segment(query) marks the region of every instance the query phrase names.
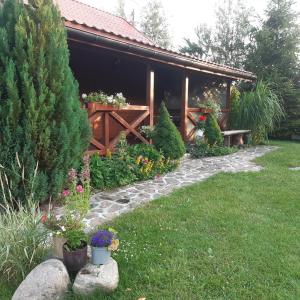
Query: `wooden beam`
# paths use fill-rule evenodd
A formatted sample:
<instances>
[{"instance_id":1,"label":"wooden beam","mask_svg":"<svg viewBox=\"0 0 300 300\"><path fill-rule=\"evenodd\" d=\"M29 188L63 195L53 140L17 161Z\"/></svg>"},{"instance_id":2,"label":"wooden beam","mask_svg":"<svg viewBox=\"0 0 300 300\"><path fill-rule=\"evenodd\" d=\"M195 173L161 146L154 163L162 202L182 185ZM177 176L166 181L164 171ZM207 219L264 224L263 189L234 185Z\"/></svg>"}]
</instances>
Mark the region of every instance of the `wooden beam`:
<instances>
[{"instance_id":1,"label":"wooden beam","mask_svg":"<svg viewBox=\"0 0 300 300\"><path fill-rule=\"evenodd\" d=\"M109 112L105 112L104 117L105 115L104 122L104 135L105 143L106 151L109 147L110 137L109 118Z\"/></svg>"},{"instance_id":2,"label":"wooden beam","mask_svg":"<svg viewBox=\"0 0 300 300\"><path fill-rule=\"evenodd\" d=\"M147 69L146 86L146 102L148 107L149 105L149 125L152 126L154 125L154 79L155 75L154 71L150 65L147 65Z\"/></svg>"},{"instance_id":3,"label":"wooden beam","mask_svg":"<svg viewBox=\"0 0 300 300\"><path fill-rule=\"evenodd\" d=\"M188 106L189 86L189 77L185 74L187 73L183 73L182 82L182 90L181 109L181 133L184 140L186 141L188 137L187 136L188 115Z\"/></svg>"}]
</instances>

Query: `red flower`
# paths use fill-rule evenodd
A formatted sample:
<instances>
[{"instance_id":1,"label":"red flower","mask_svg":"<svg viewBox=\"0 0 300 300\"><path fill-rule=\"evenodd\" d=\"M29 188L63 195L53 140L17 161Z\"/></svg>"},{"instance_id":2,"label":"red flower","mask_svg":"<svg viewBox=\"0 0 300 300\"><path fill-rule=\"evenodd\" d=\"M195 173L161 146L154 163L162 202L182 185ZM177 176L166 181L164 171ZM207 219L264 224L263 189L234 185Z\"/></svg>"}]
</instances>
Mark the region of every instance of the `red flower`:
<instances>
[{"instance_id":1,"label":"red flower","mask_svg":"<svg viewBox=\"0 0 300 300\"><path fill-rule=\"evenodd\" d=\"M204 115L200 115L199 117L199 121L206 121L206 116Z\"/></svg>"},{"instance_id":2,"label":"red flower","mask_svg":"<svg viewBox=\"0 0 300 300\"><path fill-rule=\"evenodd\" d=\"M41 223L43 224L47 221L48 217L47 215L43 215L41 218Z\"/></svg>"}]
</instances>

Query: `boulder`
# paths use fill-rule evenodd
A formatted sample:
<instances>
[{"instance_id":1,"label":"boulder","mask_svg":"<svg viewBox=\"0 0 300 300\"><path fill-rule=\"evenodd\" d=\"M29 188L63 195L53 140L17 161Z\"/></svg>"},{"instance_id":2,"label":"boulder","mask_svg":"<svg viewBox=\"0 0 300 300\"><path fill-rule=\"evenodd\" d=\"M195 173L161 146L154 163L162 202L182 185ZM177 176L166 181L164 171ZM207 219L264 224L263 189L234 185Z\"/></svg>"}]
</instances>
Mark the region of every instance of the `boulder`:
<instances>
[{"instance_id":1,"label":"boulder","mask_svg":"<svg viewBox=\"0 0 300 300\"><path fill-rule=\"evenodd\" d=\"M45 261L37 266L30 272L17 289L13 295L12 300L50 300L59 299L63 298L68 289L70 283L70 279L67 271L64 265L60 260L54 259L50 259Z\"/></svg>"},{"instance_id":2,"label":"boulder","mask_svg":"<svg viewBox=\"0 0 300 300\"><path fill-rule=\"evenodd\" d=\"M109 264L97 266L89 263L83 268L79 272L76 277L73 286L73 293L81 295L87 295L94 292L96 290L100 290L107 293L111 293L117 288L119 279L119 275L117 262L114 259L110 258Z\"/></svg>"}]
</instances>

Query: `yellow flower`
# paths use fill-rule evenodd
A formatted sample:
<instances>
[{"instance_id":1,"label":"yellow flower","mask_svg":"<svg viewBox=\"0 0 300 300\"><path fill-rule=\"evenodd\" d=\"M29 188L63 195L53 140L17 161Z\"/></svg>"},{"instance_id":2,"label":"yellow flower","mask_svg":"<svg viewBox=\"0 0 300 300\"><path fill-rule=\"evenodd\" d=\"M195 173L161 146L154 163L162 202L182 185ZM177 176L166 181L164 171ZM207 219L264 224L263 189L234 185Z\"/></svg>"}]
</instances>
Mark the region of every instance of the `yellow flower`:
<instances>
[{"instance_id":1,"label":"yellow flower","mask_svg":"<svg viewBox=\"0 0 300 300\"><path fill-rule=\"evenodd\" d=\"M114 251L118 250L119 246L119 240L117 239L113 239L111 244L112 245L108 246L108 250L113 251Z\"/></svg>"},{"instance_id":2,"label":"yellow flower","mask_svg":"<svg viewBox=\"0 0 300 300\"><path fill-rule=\"evenodd\" d=\"M136 160L136 164L139 165L141 161L142 158L144 158L140 155L141 156L138 156Z\"/></svg>"}]
</instances>

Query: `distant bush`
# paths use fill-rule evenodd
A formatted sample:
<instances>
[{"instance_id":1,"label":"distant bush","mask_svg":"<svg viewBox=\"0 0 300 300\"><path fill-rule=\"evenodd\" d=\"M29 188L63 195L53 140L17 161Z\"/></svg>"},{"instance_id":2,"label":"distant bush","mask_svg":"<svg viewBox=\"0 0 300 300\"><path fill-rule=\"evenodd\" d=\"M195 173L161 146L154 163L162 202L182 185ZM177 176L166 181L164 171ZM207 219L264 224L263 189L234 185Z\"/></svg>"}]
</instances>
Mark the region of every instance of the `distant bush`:
<instances>
[{"instance_id":1,"label":"distant bush","mask_svg":"<svg viewBox=\"0 0 300 300\"><path fill-rule=\"evenodd\" d=\"M207 143L211 146L215 145L219 146L221 146L223 145L223 141L224 139L222 135L221 130L218 124L215 114L210 114L207 116L206 123L204 133L205 138Z\"/></svg>"},{"instance_id":2,"label":"distant bush","mask_svg":"<svg viewBox=\"0 0 300 300\"><path fill-rule=\"evenodd\" d=\"M172 121L169 114L164 102L162 102L160 109L159 117L157 125L155 127L153 134L153 139L155 147L160 151L161 151L166 158L175 159L179 159L184 155L185 151L185 146L181 136L175 125Z\"/></svg>"}]
</instances>

